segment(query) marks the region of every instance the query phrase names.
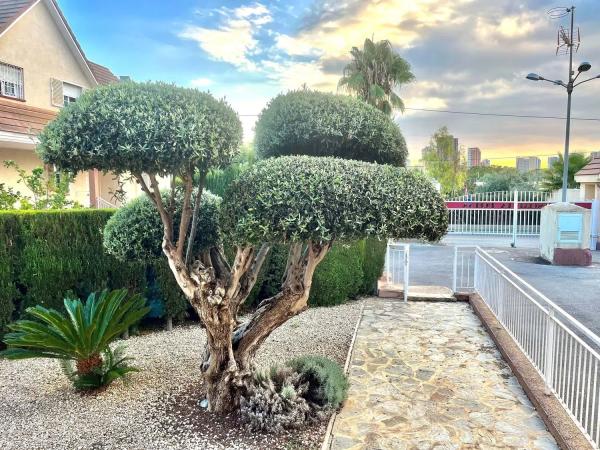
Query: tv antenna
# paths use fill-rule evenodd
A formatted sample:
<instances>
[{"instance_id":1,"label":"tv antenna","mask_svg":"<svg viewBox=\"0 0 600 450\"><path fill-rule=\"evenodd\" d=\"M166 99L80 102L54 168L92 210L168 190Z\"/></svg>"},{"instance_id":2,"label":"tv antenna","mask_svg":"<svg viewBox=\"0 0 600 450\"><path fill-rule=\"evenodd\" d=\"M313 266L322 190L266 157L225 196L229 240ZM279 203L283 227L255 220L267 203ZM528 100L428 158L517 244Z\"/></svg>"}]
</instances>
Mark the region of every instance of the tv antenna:
<instances>
[{"instance_id":1,"label":"tv antenna","mask_svg":"<svg viewBox=\"0 0 600 450\"><path fill-rule=\"evenodd\" d=\"M556 55L565 55L567 54L572 55L573 52L577 52L579 48L581 40L579 27L578 26L575 33L574 25L574 7L556 7L549 10L547 13L551 19L559 19L570 15L571 23L570 29L560 25L557 34Z\"/></svg>"}]
</instances>

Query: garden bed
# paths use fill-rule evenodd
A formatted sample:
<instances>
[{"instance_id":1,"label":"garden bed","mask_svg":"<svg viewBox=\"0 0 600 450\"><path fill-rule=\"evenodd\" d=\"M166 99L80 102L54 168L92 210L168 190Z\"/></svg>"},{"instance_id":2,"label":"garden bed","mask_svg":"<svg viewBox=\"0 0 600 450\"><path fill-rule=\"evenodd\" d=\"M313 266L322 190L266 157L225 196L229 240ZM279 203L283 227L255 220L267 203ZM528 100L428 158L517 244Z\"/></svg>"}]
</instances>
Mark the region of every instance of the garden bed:
<instances>
[{"instance_id":1,"label":"garden bed","mask_svg":"<svg viewBox=\"0 0 600 450\"><path fill-rule=\"evenodd\" d=\"M198 325L177 327L173 332L158 332L129 339L127 354L136 358L135 364L142 372L132 374L125 383L118 381L105 391L92 396L84 396L75 392L55 361L41 360L9 361L0 359L0 414L3 424L0 428L0 449L107 449L111 448L132 449L239 449L262 449L319 448L327 423L282 435L273 435L247 432L235 417L216 417L196 406L203 397L203 387L199 379L200 353L205 340L205 333ZM306 354L327 356L343 365L360 310L360 301L329 308L313 308L292 319L274 332L258 352L257 363L264 367Z\"/></svg>"}]
</instances>

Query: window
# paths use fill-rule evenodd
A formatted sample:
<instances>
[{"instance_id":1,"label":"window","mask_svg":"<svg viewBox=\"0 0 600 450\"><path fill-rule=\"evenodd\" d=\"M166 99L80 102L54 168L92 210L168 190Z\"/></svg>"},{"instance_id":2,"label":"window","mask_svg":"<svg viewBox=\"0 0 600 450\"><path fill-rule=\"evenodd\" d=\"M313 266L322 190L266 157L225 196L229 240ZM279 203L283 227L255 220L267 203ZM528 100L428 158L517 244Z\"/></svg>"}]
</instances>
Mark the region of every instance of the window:
<instances>
[{"instance_id":1,"label":"window","mask_svg":"<svg viewBox=\"0 0 600 450\"><path fill-rule=\"evenodd\" d=\"M77 98L81 95L82 91L82 87L72 84L56 79L51 79L51 102L53 106L61 107L69 105L71 103L75 102Z\"/></svg>"},{"instance_id":2,"label":"window","mask_svg":"<svg viewBox=\"0 0 600 450\"><path fill-rule=\"evenodd\" d=\"M0 93L2 96L20 99L24 99L23 69L19 67L0 62Z\"/></svg>"},{"instance_id":3,"label":"window","mask_svg":"<svg viewBox=\"0 0 600 450\"><path fill-rule=\"evenodd\" d=\"M71 84L67 83L63 83L63 100L64 106L68 106L71 103L75 102L77 98L81 95L82 89L81 87Z\"/></svg>"}]
</instances>

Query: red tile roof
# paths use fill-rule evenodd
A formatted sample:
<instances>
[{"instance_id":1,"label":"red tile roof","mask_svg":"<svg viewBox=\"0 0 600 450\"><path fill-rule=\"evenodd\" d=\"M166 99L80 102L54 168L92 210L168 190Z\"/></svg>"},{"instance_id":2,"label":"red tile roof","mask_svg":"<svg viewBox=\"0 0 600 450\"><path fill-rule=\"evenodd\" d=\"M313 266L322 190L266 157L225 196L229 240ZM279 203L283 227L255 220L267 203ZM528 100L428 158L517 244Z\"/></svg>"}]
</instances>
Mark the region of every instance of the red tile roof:
<instances>
[{"instance_id":1,"label":"red tile roof","mask_svg":"<svg viewBox=\"0 0 600 450\"><path fill-rule=\"evenodd\" d=\"M600 175L600 158L593 158L592 161L585 166L579 171L576 174L576 176Z\"/></svg>"},{"instance_id":2,"label":"red tile roof","mask_svg":"<svg viewBox=\"0 0 600 450\"><path fill-rule=\"evenodd\" d=\"M75 36L60 8L55 0L50 0L58 12L67 29L75 44L79 50L91 72L98 84L108 84L120 81L108 68L92 62L86 58L82 48ZM0 0L0 34L6 29L31 6L38 0Z\"/></svg>"},{"instance_id":3,"label":"red tile roof","mask_svg":"<svg viewBox=\"0 0 600 450\"><path fill-rule=\"evenodd\" d=\"M109 69L104 66L95 63L88 60L87 63L94 77L98 83L102 85L115 83L119 82L119 78L114 75Z\"/></svg>"},{"instance_id":4,"label":"red tile roof","mask_svg":"<svg viewBox=\"0 0 600 450\"><path fill-rule=\"evenodd\" d=\"M56 112L39 108L28 106L22 103L8 100L0 99L0 131L11 132L26 134L36 135L52 120L57 116Z\"/></svg>"},{"instance_id":5,"label":"red tile roof","mask_svg":"<svg viewBox=\"0 0 600 450\"><path fill-rule=\"evenodd\" d=\"M4 31L22 14L33 4L34 4L36 0L0 0L0 34Z\"/></svg>"}]
</instances>

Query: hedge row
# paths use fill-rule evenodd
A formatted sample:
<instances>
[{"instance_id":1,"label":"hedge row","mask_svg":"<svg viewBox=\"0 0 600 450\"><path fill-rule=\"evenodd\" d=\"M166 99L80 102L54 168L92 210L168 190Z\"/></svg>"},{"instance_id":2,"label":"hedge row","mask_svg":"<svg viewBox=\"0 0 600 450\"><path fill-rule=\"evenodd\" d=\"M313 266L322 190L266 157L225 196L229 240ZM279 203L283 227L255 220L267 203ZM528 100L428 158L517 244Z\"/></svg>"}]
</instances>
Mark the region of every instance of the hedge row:
<instances>
[{"instance_id":1,"label":"hedge row","mask_svg":"<svg viewBox=\"0 0 600 450\"><path fill-rule=\"evenodd\" d=\"M91 292L106 288L113 289L125 287L134 292L144 293L153 307L152 317L181 317L186 314L187 303L174 280L164 258L149 263L120 261L105 252L102 245L102 229L114 212L110 210L58 210L54 211L0 211L0 337L6 330L6 324L21 317L26 307L38 304L51 308L62 309L62 301L66 293L84 298ZM385 253L385 242L374 239L367 239L348 244L337 243L315 271L309 302L313 306L337 305L359 295L372 293L383 268ZM278 292L287 260L287 245L275 245L265 262L256 284L246 304L250 307Z\"/></svg>"},{"instance_id":2,"label":"hedge row","mask_svg":"<svg viewBox=\"0 0 600 450\"><path fill-rule=\"evenodd\" d=\"M26 211L0 211L0 336L6 329L7 322L20 318L26 307L39 304L52 308L61 309L64 295L68 293L83 298L93 291L126 287L133 292L145 293L149 287L148 265L140 262L122 262L104 252L102 240L102 229L114 210L87 210ZM181 299L173 289L173 284L159 267L155 276L159 294L164 300L164 313L174 316L181 314Z\"/></svg>"},{"instance_id":3,"label":"hedge row","mask_svg":"<svg viewBox=\"0 0 600 450\"><path fill-rule=\"evenodd\" d=\"M356 297L360 295L367 295L375 293L377 281L383 270L386 247L386 242L371 238L349 243L336 243L331 250L317 268L314 275L309 300L310 306L331 306L344 303L347 299ZM260 273L255 286L247 302L248 307L254 306L264 299L274 295L279 291L287 260L288 246L280 244L273 247Z\"/></svg>"}]
</instances>

